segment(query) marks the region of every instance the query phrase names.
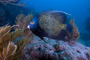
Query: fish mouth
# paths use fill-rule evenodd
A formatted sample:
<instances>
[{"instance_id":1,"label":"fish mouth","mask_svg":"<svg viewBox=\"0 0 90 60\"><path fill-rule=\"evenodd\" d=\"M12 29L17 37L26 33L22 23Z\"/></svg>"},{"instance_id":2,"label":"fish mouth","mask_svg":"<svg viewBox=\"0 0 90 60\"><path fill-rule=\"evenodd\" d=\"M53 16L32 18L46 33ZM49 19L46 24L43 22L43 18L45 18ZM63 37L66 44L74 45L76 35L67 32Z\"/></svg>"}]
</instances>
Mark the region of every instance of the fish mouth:
<instances>
[{"instance_id":1,"label":"fish mouth","mask_svg":"<svg viewBox=\"0 0 90 60\"><path fill-rule=\"evenodd\" d=\"M28 24L27 28L30 29L30 26Z\"/></svg>"}]
</instances>

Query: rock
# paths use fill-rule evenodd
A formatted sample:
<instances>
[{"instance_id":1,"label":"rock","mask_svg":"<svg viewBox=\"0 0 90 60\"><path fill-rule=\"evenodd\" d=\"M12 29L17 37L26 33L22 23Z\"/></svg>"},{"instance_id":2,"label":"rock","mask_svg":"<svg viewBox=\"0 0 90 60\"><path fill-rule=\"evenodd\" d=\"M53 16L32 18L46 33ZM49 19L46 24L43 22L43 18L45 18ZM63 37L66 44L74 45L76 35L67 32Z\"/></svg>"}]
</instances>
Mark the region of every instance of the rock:
<instances>
[{"instance_id":1,"label":"rock","mask_svg":"<svg viewBox=\"0 0 90 60\"><path fill-rule=\"evenodd\" d=\"M45 37L44 37L47 42L48 43L46 43L39 38L40 37L34 36L34 39L32 43L30 43L25 47L24 48L22 52L23 52L22 56L20 57L24 60L90 60L90 48L83 45L77 42L73 42L75 44L72 44L72 42L66 42L61 40L58 41L53 39L49 39Z\"/></svg>"}]
</instances>

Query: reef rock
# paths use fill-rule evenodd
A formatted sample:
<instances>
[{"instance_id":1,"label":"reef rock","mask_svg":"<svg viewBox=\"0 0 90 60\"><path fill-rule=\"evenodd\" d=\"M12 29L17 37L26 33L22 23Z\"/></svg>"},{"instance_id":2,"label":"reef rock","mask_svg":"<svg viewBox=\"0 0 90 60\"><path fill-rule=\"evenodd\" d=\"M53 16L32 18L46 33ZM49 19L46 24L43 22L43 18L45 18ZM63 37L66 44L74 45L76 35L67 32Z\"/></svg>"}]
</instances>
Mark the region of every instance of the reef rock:
<instances>
[{"instance_id":1,"label":"reef rock","mask_svg":"<svg viewBox=\"0 0 90 60\"><path fill-rule=\"evenodd\" d=\"M40 37L34 36L34 38L32 42L30 43L25 47L24 48L22 52L23 52L22 56L20 57L24 60L90 60L90 48L83 45L77 42L73 41L67 42L69 41L64 42L66 41L58 40L59 41L52 39L50 39L45 37L44 40L45 40L48 42L46 43L39 38Z\"/></svg>"}]
</instances>

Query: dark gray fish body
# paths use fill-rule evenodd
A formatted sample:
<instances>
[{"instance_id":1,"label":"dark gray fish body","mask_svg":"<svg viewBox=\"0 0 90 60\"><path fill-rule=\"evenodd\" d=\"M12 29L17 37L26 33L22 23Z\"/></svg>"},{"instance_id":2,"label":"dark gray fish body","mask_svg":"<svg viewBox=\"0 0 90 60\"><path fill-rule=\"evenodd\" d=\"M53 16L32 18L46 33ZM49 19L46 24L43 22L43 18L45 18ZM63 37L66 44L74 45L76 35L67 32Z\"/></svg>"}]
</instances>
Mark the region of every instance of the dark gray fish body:
<instances>
[{"instance_id":1,"label":"dark gray fish body","mask_svg":"<svg viewBox=\"0 0 90 60\"><path fill-rule=\"evenodd\" d=\"M29 25L32 29L33 28L35 27L33 26L38 27L33 30L31 31L42 39L44 38L42 37L48 37L53 39L62 40L64 39L67 34L66 30L67 31L68 30L72 30L72 26L69 25L71 24L66 25L65 23L67 19L67 15L66 17L65 13L58 11L47 11L40 13L37 17L36 15L36 19L35 17L31 22L34 22L33 24L31 23L32 24L28 25L29 28ZM35 25L38 24L38 26ZM37 23L37 21L38 21L38 22ZM35 23L37 24L34 24ZM69 26L70 26L70 27L69 28Z\"/></svg>"},{"instance_id":2,"label":"dark gray fish body","mask_svg":"<svg viewBox=\"0 0 90 60\"><path fill-rule=\"evenodd\" d=\"M48 36L52 36L55 37L59 35L64 28L65 30L65 24L64 24L66 20L66 15L64 13L57 11L58 12L54 11L44 11L46 12L42 12L39 16L38 18L39 24L39 25L41 28L42 29L46 32L44 33L47 33Z\"/></svg>"}]
</instances>

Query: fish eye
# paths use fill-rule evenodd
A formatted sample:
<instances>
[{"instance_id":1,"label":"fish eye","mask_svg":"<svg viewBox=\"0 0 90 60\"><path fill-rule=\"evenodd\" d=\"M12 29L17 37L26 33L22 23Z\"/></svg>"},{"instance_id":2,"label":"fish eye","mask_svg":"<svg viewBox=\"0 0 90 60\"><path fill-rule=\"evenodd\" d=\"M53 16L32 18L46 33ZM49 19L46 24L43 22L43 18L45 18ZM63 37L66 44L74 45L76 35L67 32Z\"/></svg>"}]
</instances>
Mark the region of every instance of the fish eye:
<instances>
[{"instance_id":1,"label":"fish eye","mask_svg":"<svg viewBox=\"0 0 90 60\"><path fill-rule=\"evenodd\" d=\"M32 22L29 23L34 24L33 20Z\"/></svg>"}]
</instances>

